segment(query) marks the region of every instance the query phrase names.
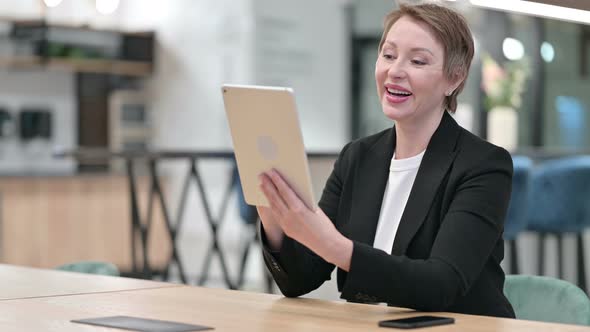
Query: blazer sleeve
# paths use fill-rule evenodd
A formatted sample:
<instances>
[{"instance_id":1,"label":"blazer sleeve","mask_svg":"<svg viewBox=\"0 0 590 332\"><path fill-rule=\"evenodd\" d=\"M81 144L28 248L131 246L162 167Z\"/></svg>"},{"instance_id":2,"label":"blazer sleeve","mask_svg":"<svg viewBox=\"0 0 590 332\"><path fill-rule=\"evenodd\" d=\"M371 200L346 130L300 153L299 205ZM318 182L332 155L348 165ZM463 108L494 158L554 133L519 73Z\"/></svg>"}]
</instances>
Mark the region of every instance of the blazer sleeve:
<instances>
[{"instance_id":1,"label":"blazer sleeve","mask_svg":"<svg viewBox=\"0 0 590 332\"><path fill-rule=\"evenodd\" d=\"M503 222L510 197L512 172L511 156L503 149L495 147L466 172L459 184L450 203L448 211L443 218L428 259L421 260L409 258L405 256L395 256L362 243L354 242L351 264L342 292L343 298L354 298L356 294L366 294L376 302L384 302L398 306L430 311L443 311L455 302L458 295L465 295L481 272L503 231Z\"/></svg>"},{"instance_id":2,"label":"blazer sleeve","mask_svg":"<svg viewBox=\"0 0 590 332\"><path fill-rule=\"evenodd\" d=\"M266 265L283 294L288 297L295 297L303 295L316 289L329 279L335 266L328 262L300 243L285 235L279 252L271 252L264 232L261 226L260 235L262 243L263 257ZM318 205L333 223L337 225L337 216L343 184L342 173L349 144L343 148L325 185L321 199Z\"/></svg>"}]
</instances>

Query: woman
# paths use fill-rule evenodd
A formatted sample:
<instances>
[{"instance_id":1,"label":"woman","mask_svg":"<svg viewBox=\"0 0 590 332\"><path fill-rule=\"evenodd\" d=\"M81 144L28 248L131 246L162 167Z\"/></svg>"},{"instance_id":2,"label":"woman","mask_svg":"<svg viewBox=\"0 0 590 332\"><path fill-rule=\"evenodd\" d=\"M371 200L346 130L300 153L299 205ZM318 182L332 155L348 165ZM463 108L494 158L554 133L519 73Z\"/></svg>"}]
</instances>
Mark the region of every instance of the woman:
<instances>
[{"instance_id":1,"label":"woman","mask_svg":"<svg viewBox=\"0 0 590 332\"><path fill-rule=\"evenodd\" d=\"M317 210L309 210L285 182L276 170L260 175L261 188L270 203L269 207L257 207L261 219L265 261L283 294L292 297L308 293L329 279L334 267L338 266L338 287L342 298L356 302L384 302L390 305L430 311L446 311L514 318L513 309L503 294L504 273L500 266L503 256L503 222L511 191L512 164L510 155L504 150L476 137L459 126L447 112L455 112L458 95L464 86L474 51L473 39L464 18L452 10L432 4L402 7L386 16L375 72L378 93L384 114L396 123L393 128L350 143L343 148L325 187Z\"/></svg>"}]
</instances>

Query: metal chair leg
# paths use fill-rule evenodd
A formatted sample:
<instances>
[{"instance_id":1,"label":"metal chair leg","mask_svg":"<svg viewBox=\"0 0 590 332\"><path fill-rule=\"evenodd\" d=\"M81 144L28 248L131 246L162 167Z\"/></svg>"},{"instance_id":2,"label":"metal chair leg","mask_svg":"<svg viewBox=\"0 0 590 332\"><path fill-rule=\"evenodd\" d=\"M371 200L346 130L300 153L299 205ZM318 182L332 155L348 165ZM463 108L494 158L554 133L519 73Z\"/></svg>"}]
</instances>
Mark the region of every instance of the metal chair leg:
<instances>
[{"instance_id":1,"label":"metal chair leg","mask_svg":"<svg viewBox=\"0 0 590 332\"><path fill-rule=\"evenodd\" d=\"M516 239L512 239L508 241L508 242L510 249L510 273L513 274L518 274L519 272L518 256L517 251L517 244Z\"/></svg>"},{"instance_id":2,"label":"metal chair leg","mask_svg":"<svg viewBox=\"0 0 590 332\"><path fill-rule=\"evenodd\" d=\"M578 286L586 293L586 282L585 259L584 254L583 233L581 232L577 234L577 243L578 277Z\"/></svg>"},{"instance_id":3,"label":"metal chair leg","mask_svg":"<svg viewBox=\"0 0 590 332\"><path fill-rule=\"evenodd\" d=\"M543 275L544 273L545 252L544 241L545 243L545 238L546 234L544 233L539 233L538 244L538 275Z\"/></svg>"},{"instance_id":4,"label":"metal chair leg","mask_svg":"<svg viewBox=\"0 0 590 332\"><path fill-rule=\"evenodd\" d=\"M562 234L557 234L557 249L558 275L560 279L564 279L563 256L563 238Z\"/></svg>"}]
</instances>

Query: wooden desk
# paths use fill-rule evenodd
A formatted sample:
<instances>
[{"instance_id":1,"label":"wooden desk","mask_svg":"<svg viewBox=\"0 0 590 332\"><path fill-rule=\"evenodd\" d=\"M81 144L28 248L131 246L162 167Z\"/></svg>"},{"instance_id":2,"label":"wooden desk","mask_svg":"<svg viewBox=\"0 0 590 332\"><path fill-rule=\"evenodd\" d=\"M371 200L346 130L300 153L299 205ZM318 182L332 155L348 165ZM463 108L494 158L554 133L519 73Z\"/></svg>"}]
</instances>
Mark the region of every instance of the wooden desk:
<instances>
[{"instance_id":1,"label":"wooden desk","mask_svg":"<svg viewBox=\"0 0 590 332\"><path fill-rule=\"evenodd\" d=\"M41 297L70 295L144 289L179 287L180 285L136 279L92 275L51 270L47 270L9 265L0 264L0 278L1 282L0 291L0 300L6 300Z\"/></svg>"},{"instance_id":2,"label":"wooden desk","mask_svg":"<svg viewBox=\"0 0 590 332\"><path fill-rule=\"evenodd\" d=\"M385 332L396 331L376 326L379 320L405 317L420 314L409 310L389 307L307 299L288 299L281 296L237 291L182 286L129 291L28 299L0 302L0 331L86 331L101 330L100 328L70 323L69 320L115 315L125 315L148 318L170 320L214 327L216 331L306 331L338 332L355 331L374 331ZM562 332L579 331L590 331L590 327L544 323L455 314L443 313L439 315L451 316L456 319L456 324L429 328L428 331L472 331L477 332L520 331L558 331Z\"/></svg>"}]
</instances>

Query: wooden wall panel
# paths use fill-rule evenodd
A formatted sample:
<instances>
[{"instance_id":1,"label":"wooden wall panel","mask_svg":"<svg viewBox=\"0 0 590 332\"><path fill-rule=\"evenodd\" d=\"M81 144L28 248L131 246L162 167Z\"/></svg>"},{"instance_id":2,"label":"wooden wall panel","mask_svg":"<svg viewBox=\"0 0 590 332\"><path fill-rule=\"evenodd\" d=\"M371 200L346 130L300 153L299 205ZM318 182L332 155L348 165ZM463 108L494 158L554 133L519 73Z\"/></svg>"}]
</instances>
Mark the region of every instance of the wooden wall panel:
<instances>
[{"instance_id":1,"label":"wooden wall panel","mask_svg":"<svg viewBox=\"0 0 590 332\"><path fill-rule=\"evenodd\" d=\"M103 260L112 262L124 270L131 270L130 233L130 206L126 177L114 175L90 176L54 177L0 178L1 211L0 260L5 263L50 268L64 263L81 260ZM170 245L165 230L164 222L156 204L154 223L154 231L151 237L150 250L150 262L153 267L162 267L170 254ZM142 211L146 206L148 183L146 178L138 181Z\"/></svg>"}]
</instances>

